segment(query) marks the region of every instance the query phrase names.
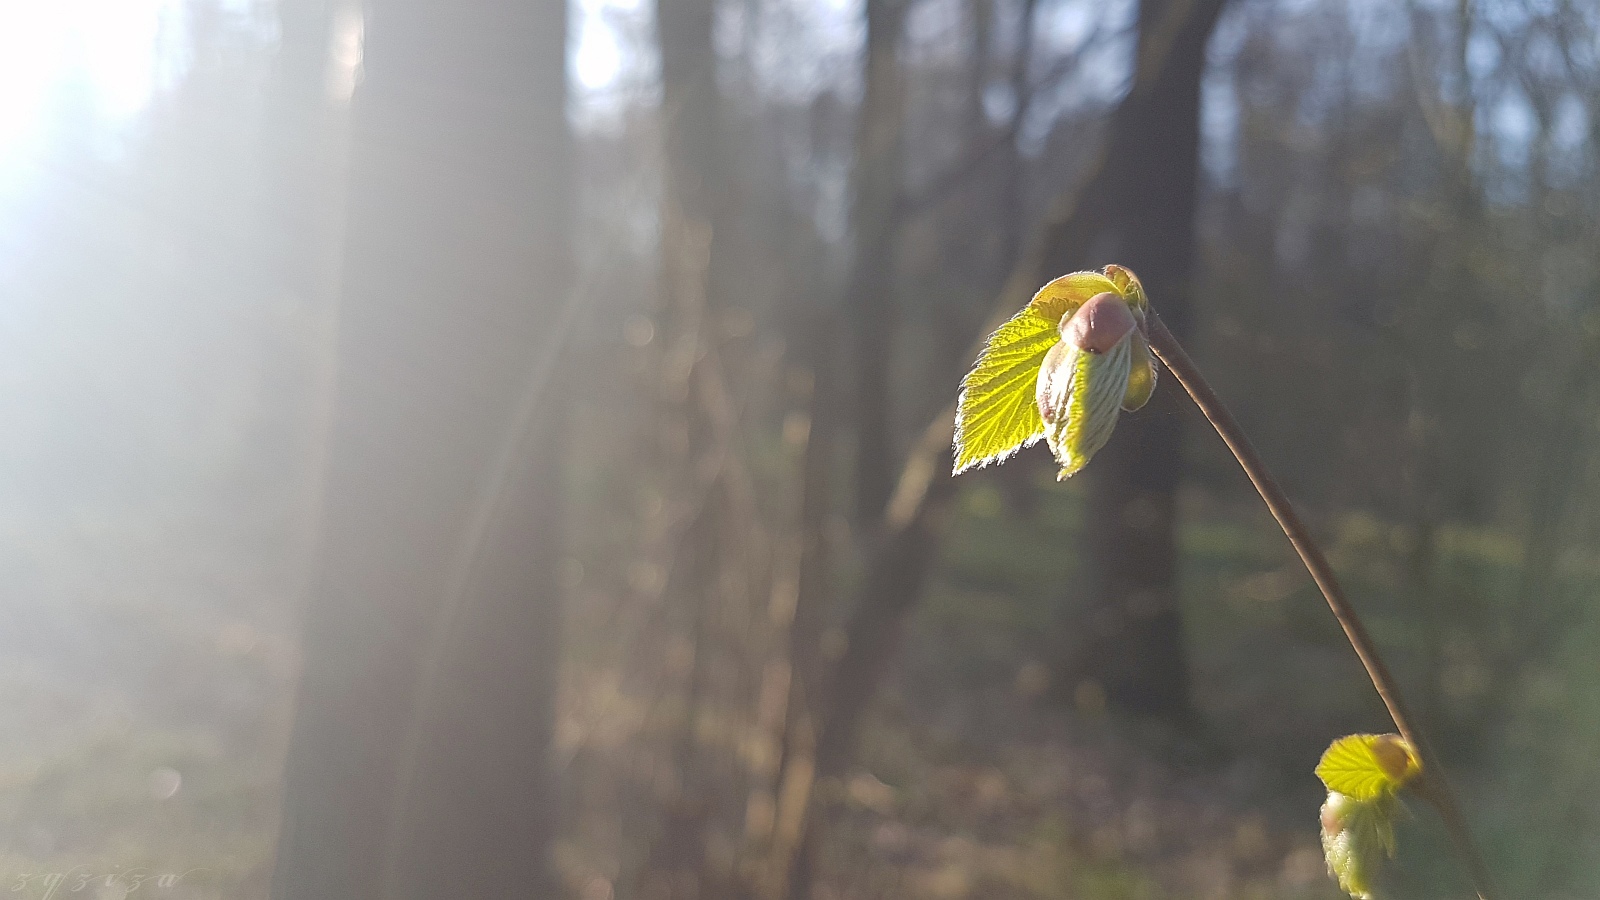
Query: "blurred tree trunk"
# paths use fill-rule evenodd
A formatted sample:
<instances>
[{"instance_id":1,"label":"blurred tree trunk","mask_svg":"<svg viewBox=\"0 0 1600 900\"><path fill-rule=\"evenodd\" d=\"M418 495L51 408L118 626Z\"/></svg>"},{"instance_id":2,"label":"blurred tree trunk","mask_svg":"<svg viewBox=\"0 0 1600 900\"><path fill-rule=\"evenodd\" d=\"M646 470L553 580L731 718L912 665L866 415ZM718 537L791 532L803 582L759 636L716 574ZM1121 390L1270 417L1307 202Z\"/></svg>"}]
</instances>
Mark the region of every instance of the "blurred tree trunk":
<instances>
[{"instance_id":1,"label":"blurred tree trunk","mask_svg":"<svg viewBox=\"0 0 1600 900\"><path fill-rule=\"evenodd\" d=\"M282 899L555 896L547 850L557 819L549 763L559 645L555 566L560 550L560 403L554 390L570 279L568 252L572 179L566 113L565 2L373 0L366 31L365 76L353 109L350 211L339 341L339 394L328 467L320 574L305 625L305 663L290 755L273 896Z\"/></svg>"},{"instance_id":2,"label":"blurred tree trunk","mask_svg":"<svg viewBox=\"0 0 1600 900\"><path fill-rule=\"evenodd\" d=\"M1092 704L1105 700L1129 710L1182 722L1190 716L1189 678L1178 598L1176 496L1182 465L1179 411L1187 399L1171 380L1142 414L1126 417L1086 475L1090 481L1087 529L1090 550L1089 615L1073 621L1060 681L1079 699ZM1140 0L1137 54L1164 54L1167 58L1145 90L1134 90L1113 117L1108 139L1103 195L1090 206L1092 237L1087 246L1069 247L1052 272L1078 269L1085 253L1095 262L1117 262L1135 270L1164 321L1180 338L1188 336L1195 260L1201 87L1209 38L1225 0Z\"/></svg>"},{"instance_id":3,"label":"blurred tree trunk","mask_svg":"<svg viewBox=\"0 0 1600 900\"><path fill-rule=\"evenodd\" d=\"M732 764L705 741L698 722L722 697L713 679L714 657L730 650L716 636L736 551L730 541L730 472L739 465L731 434L734 418L721 364L716 317L722 306L721 282L727 245L727 172L714 35L717 0L659 0L655 11L661 59L662 99L660 113L664 178L660 204L660 355L656 363L660 424L655 433L659 478L674 507L686 510L684 525L670 534L661 555L672 560L664 602L692 657L684 683L681 711L670 725L675 784L666 798L638 880L637 893L648 900L694 900L724 895L732 873L708 865L707 840L721 810L738 786L727 783Z\"/></svg>"},{"instance_id":4,"label":"blurred tree trunk","mask_svg":"<svg viewBox=\"0 0 1600 900\"><path fill-rule=\"evenodd\" d=\"M1451 397L1462 390L1461 370L1435 364L1419 367L1407 374L1408 421L1402 444L1402 468L1409 491L1410 544L1405 586L1412 603L1436 626L1426 630L1420 653L1426 674L1419 713L1427 718L1430 732L1448 748L1468 744L1471 731L1448 714L1443 691L1449 630L1445 626L1455 601L1439 588L1439 533L1446 516L1465 511L1459 500L1470 496L1485 467L1472 458L1479 441L1450 434L1440 426L1450 420ZM1399 335L1408 358L1446 360L1460 352L1453 335L1435 326L1442 319L1489 320L1489 311L1473 303L1477 278L1469 262L1485 244L1483 188L1475 168L1478 114L1468 56L1474 16L1469 0L1458 0L1447 18L1451 39L1435 64L1441 70L1428 82L1439 90L1430 102L1418 91L1424 114L1432 110L1435 140L1442 155L1441 214L1431 225L1427 286L1417 292L1414 309L1421 313ZM1409 7L1414 25L1420 21L1421 6Z\"/></svg>"},{"instance_id":5,"label":"blurred tree trunk","mask_svg":"<svg viewBox=\"0 0 1600 900\"><path fill-rule=\"evenodd\" d=\"M968 51L970 63L965 129L968 148L979 148L988 137L990 132L985 104L985 98L992 65L994 9L994 0L966 0L966 15L970 41Z\"/></svg>"},{"instance_id":6,"label":"blurred tree trunk","mask_svg":"<svg viewBox=\"0 0 1600 900\"><path fill-rule=\"evenodd\" d=\"M855 753L860 726L881 681L897 653L906 618L920 600L938 550L956 483L947 473L948 446L954 422L952 412L935 421L924 434L900 480L884 526L875 534L847 628L845 649L824 684L814 741L814 761L809 773L810 805L798 819L800 839L786 860L789 900L809 900L828 830L844 794L845 780Z\"/></svg>"},{"instance_id":7,"label":"blurred tree trunk","mask_svg":"<svg viewBox=\"0 0 1600 900\"><path fill-rule=\"evenodd\" d=\"M329 298L329 272L334 266L329 221L337 214L329 209L322 192L339 186L332 184L329 170L337 125L331 78L334 67L335 20L350 0L281 0L276 4L279 26L278 50L267 91L262 140L265 173L262 186L260 250L268 278L291 299Z\"/></svg>"},{"instance_id":8,"label":"blurred tree trunk","mask_svg":"<svg viewBox=\"0 0 1600 900\"><path fill-rule=\"evenodd\" d=\"M334 340L336 326L341 225L345 200L344 170L348 133L343 80L353 77L353 60L341 59L343 33L358 16L358 0L279 0L279 48L266 93L262 139L263 172L257 191L258 251L264 287L274 308L288 310L289 331L280 338L291 346L267 358L264 382L283 386L283 399L270 407L251 439L271 468L252 492L260 502L284 504L288 526L283 553L287 579L302 591L311 579L336 367Z\"/></svg>"},{"instance_id":9,"label":"blurred tree trunk","mask_svg":"<svg viewBox=\"0 0 1600 900\"><path fill-rule=\"evenodd\" d=\"M955 412L952 404L929 423L901 469L881 524L871 539L846 632L845 650L827 680L817 732L813 807L805 818L805 838L790 864L789 896L798 900L808 897L828 828L854 753L862 721L895 652L907 619L921 599L930 568L937 556L956 491L948 466ZM1142 41L1131 90L1113 116L1112 137L1082 185L1061 195L1009 275L982 338L1022 306L1045 279L1077 267L1091 241L1113 227L1142 222L1118 210L1117 201L1139 187L1138 177L1148 175L1157 187L1167 187L1173 173L1149 173L1147 156L1162 158L1159 150L1129 146L1131 135L1166 138L1155 118L1170 109L1185 84L1193 91L1192 151L1197 151L1199 82L1207 41L1225 0L1198 0L1165 5L1148 43ZM1192 254L1195 163L1191 158L1186 181L1191 191L1184 203L1190 215L1177 224L1159 223L1136 245L1148 256L1154 238L1175 231L1188 235L1189 255L1181 257L1185 274ZM1181 634L1174 628L1179 673L1183 672ZM1151 197L1139 209L1160 206ZM1157 265L1154 274L1171 278ZM1157 395L1176 396L1171 388Z\"/></svg>"},{"instance_id":10,"label":"blurred tree trunk","mask_svg":"<svg viewBox=\"0 0 1600 900\"><path fill-rule=\"evenodd\" d=\"M991 202L997 216L1000 258L1006 267L1013 266L1024 248L1025 228L1030 219L1026 189L1027 164L1020 150L1021 133L1033 104L1033 92L1030 77L1034 52L1034 37L1038 0L1019 0L1015 52L1012 60L1009 83L1013 104L1006 132L1007 137L1000 160L1002 182L998 192ZM1028 454L997 470L993 475L1010 511L1023 518L1032 518L1038 510L1038 478L1050 462L1048 455Z\"/></svg>"},{"instance_id":11,"label":"blurred tree trunk","mask_svg":"<svg viewBox=\"0 0 1600 900\"><path fill-rule=\"evenodd\" d=\"M1001 254L1008 266L1014 261L1023 248L1024 226L1028 220L1026 199L1024 191L1025 162L1020 151L1021 132L1032 106L1032 87L1030 83L1038 0L1022 0L1019 4L1015 52L1010 73L1010 89L1013 107L1008 129L1010 137L1006 143L1002 160L1004 184L999 200L1001 217Z\"/></svg>"},{"instance_id":12,"label":"blurred tree trunk","mask_svg":"<svg viewBox=\"0 0 1600 900\"><path fill-rule=\"evenodd\" d=\"M856 374L853 390L853 423L856 433L856 519L865 527L879 521L894 484L895 460L890 384L895 313L893 254L897 206L901 192L904 162L903 137L905 88L899 53L907 0L865 0L866 41L863 53L864 91L857 122L851 183L852 203L850 223L854 247L845 305L852 335Z\"/></svg>"},{"instance_id":13,"label":"blurred tree trunk","mask_svg":"<svg viewBox=\"0 0 1600 900\"><path fill-rule=\"evenodd\" d=\"M827 524L832 507L835 421L838 405L837 376L833 367L838 324L824 311L799 336L798 361L809 375L805 400L806 440L800 466L800 494L793 539L798 544L794 572L794 605L787 624L788 635L783 658L788 680L776 771L771 781L772 821L765 838L766 859L752 881L753 895L764 900L781 900L788 895L791 867L803 841L816 769L816 732L825 677L820 645L832 596L832 566Z\"/></svg>"}]
</instances>

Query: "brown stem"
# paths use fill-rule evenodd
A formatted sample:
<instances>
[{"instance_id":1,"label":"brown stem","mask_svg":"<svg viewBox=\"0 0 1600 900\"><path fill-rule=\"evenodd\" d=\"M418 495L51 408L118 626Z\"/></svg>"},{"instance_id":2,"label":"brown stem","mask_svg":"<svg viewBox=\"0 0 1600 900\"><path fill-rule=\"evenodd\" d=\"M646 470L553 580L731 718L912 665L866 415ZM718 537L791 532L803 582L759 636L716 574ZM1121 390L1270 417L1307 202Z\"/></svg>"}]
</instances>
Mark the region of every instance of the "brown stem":
<instances>
[{"instance_id":1,"label":"brown stem","mask_svg":"<svg viewBox=\"0 0 1600 900\"><path fill-rule=\"evenodd\" d=\"M1152 350L1181 383L1236 458L1309 571L1360 660L1399 733L1419 754L1423 781L1419 792L1436 807L1467 869L1479 900L1492 900L1488 871L1474 844L1464 818L1433 751L1412 722L1398 686L1354 608L1345 595L1330 564L1236 420L1203 377L1197 366L1152 309L1148 315L1147 331Z\"/></svg>"}]
</instances>

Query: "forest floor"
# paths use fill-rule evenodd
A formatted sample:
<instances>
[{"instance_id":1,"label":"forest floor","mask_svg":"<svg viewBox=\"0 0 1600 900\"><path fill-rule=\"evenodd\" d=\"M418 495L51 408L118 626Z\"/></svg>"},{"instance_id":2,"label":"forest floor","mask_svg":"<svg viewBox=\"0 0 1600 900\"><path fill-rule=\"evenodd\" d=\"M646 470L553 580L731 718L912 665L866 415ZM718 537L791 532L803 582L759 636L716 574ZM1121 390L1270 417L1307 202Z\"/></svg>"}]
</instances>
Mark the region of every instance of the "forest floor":
<instances>
[{"instance_id":1,"label":"forest floor","mask_svg":"<svg viewBox=\"0 0 1600 900\"><path fill-rule=\"evenodd\" d=\"M848 811L827 870L836 874L829 893L840 898L1095 898L1099 900L1154 900L1160 898L1337 898L1341 895L1327 877L1315 831L1316 799L1298 811L1279 797L1262 803L1262 774L1247 762L1221 763L1203 749L1153 727L1140 729L1063 712L1048 722L1027 702L994 697L985 699L982 734L959 727L882 723L873 730L862 768L847 785ZM1002 733L1004 719L1013 721L1012 733Z\"/></svg>"},{"instance_id":2,"label":"forest floor","mask_svg":"<svg viewBox=\"0 0 1600 900\"><path fill-rule=\"evenodd\" d=\"M297 661L291 603L247 555L206 551L210 541L143 521L0 524L0 745L0 890L16 898L89 897L110 900L131 896L190 900L265 897L276 825L281 764Z\"/></svg>"},{"instance_id":3,"label":"forest floor","mask_svg":"<svg viewBox=\"0 0 1600 900\"><path fill-rule=\"evenodd\" d=\"M1064 703L1049 688L1051 670L1078 617L1073 543L1081 528L1076 493L1052 488L1031 512L1010 511L996 489L982 483L966 492L940 568L869 721L835 838L823 852L818 900L1101 900L1179 898L1337 898L1316 839L1321 787L1311 772L1324 745L1339 734L1385 729L1383 714L1327 612L1269 523L1187 496L1183 537L1184 607L1198 725L1185 729L1122 718L1080 692ZM0 525L0 623L0 888L20 897L126 897L143 880L142 895L194 900L265 898L297 657L294 610L277 574L255 571L245 555L171 550L205 543L140 523L108 522L41 528ZM569 856L604 878L605 892L582 891L586 900L628 893L620 875L639 863L639 847L586 841L591 834L616 834L653 815L652 786L632 784L643 744L660 745L660 735L628 730L643 719L620 716L617 734L585 734L589 747L565 759L574 789ZM1387 562L1391 531L1358 516L1331 525L1333 551L1381 642L1401 649L1398 671L1415 681L1411 658L1427 658L1425 637L1384 601L1404 575ZM1409 875L1412 889L1452 866L1435 833L1414 822L1402 828L1401 843L1431 861ZM1488 579L1506 554L1492 539L1474 537L1469 549ZM570 692L569 710L622 686L591 677ZM1448 877L1436 888L1402 890L1400 896L1448 895ZM622 697L648 713L651 696Z\"/></svg>"},{"instance_id":4,"label":"forest floor","mask_svg":"<svg viewBox=\"0 0 1600 900\"><path fill-rule=\"evenodd\" d=\"M1323 788L1312 772L1326 743L1344 733L1393 729L1309 578L1262 512L1221 507L1197 493L1184 497L1182 594L1196 720L1180 726L1127 718L1103 709L1100 693L1053 686L1051 673L1084 617L1073 548L1083 526L1076 489L1048 487L1032 509L1012 510L994 486L968 488L938 579L913 622L901 664L878 708L847 792L847 826L833 845L831 890L842 900L877 898L1131 898L1337 898L1343 896L1326 872L1316 828ZM1381 639L1400 650L1397 669L1414 680L1431 638L1407 626L1404 572L1392 563L1404 535L1369 519L1353 516L1328 527L1330 547ZM1446 896L1459 885L1436 828L1419 815L1401 827L1417 864L1395 868L1387 883L1397 897ZM1504 548L1477 537L1468 553L1484 567L1508 563Z\"/></svg>"}]
</instances>

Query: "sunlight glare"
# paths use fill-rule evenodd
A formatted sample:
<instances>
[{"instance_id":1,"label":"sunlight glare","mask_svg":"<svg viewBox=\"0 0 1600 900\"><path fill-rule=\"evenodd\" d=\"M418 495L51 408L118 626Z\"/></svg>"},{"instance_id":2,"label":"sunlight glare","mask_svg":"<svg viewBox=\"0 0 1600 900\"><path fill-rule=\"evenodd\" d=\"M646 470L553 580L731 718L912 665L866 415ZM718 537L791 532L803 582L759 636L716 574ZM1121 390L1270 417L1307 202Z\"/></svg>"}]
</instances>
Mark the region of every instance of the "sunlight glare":
<instances>
[{"instance_id":1,"label":"sunlight glare","mask_svg":"<svg viewBox=\"0 0 1600 900\"><path fill-rule=\"evenodd\" d=\"M181 0L0 0L0 167L12 167L48 135L51 110L64 99L85 104L96 119L114 126L123 124L144 109L157 85L157 45L165 24L175 23L181 10Z\"/></svg>"},{"instance_id":2,"label":"sunlight glare","mask_svg":"<svg viewBox=\"0 0 1600 900\"><path fill-rule=\"evenodd\" d=\"M572 58L573 74L581 87L590 90L601 89L611 84L619 75L622 63L621 56L614 33L597 12L591 14L586 10L582 20L577 48Z\"/></svg>"}]
</instances>

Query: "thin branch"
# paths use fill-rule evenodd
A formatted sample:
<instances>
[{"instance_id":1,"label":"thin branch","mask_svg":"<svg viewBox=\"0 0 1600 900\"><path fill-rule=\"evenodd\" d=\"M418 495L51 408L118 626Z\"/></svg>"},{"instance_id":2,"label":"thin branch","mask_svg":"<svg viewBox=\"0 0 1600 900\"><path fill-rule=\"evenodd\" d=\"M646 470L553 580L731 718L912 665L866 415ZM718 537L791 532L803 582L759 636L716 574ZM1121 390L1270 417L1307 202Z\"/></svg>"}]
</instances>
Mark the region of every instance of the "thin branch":
<instances>
[{"instance_id":1,"label":"thin branch","mask_svg":"<svg viewBox=\"0 0 1600 900\"><path fill-rule=\"evenodd\" d=\"M1073 49L1055 61L1047 71L1031 83L1026 81L1026 71L1014 87L1014 108L1007 124L998 134L947 170L932 177L918 193L901 195L896 210L897 219L903 221L915 218L950 197L972 177L984 168L1002 149L1016 144L1038 95L1057 86L1068 76L1074 73L1086 52L1100 41L1103 29L1097 27Z\"/></svg>"},{"instance_id":2,"label":"thin branch","mask_svg":"<svg viewBox=\"0 0 1600 900\"><path fill-rule=\"evenodd\" d=\"M1314 579L1360 660L1401 736L1417 751L1421 762L1421 794L1435 806L1466 866L1479 900L1492 900L1490 877L1436 756L1410 718L1399 687L1359 617L1342 590L1333 569L1286 496L1257 453L1247 436L1173 335L1152 310L1148 322L1149 341L1154 352L1181 383L1240 464Z\"/></svg>"}]
</instances>

